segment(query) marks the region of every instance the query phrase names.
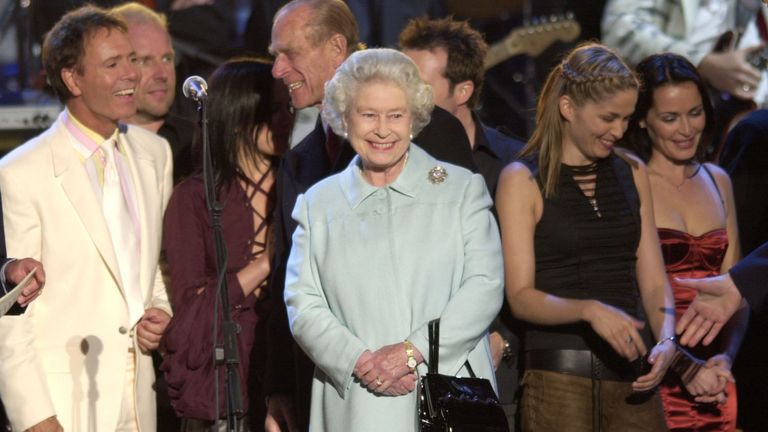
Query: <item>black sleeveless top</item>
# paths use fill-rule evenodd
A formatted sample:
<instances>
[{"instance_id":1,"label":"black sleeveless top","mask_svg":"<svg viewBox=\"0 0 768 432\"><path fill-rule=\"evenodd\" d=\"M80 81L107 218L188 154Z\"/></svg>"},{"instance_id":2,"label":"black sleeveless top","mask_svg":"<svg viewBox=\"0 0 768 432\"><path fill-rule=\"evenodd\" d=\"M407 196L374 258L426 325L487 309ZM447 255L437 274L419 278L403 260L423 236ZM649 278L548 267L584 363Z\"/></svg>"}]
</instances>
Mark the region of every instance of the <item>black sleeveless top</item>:
<instances>
[{"instance_id":1,"label":"black sleeveless top","mask_svg":"<svg viewBox=\"0 0 768 432\"><path fill-rule=\"evenodd\" d=\"M631 169L627 162L613 154L608 157L597 161L595 196L597 211L572 176L578 173L578 167L561 166L556 196L544 199L543 214L536 227L534 240L536 265L535 288L562 298L577 299L594 299L615 307L642 321L647 321L640 297L636 275L636 255L641 233L640 204ZM587 322L555 326L527 325L525 350L591 350L604 364L622 369L629 363L613 351L609 344L597 335ZM520 160L538 177L537 156ZM641 332L647 347L653 346L648 322Z\"/></svg>"}]
</instances>

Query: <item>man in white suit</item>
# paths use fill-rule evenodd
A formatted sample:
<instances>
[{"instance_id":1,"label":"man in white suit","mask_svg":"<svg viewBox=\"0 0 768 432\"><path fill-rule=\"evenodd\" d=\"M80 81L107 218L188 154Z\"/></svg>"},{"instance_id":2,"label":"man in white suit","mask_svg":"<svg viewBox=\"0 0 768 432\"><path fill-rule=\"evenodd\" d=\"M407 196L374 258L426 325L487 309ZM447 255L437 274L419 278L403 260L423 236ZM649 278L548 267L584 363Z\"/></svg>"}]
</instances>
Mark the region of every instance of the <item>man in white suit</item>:
<instances>
[{"instance_id":1,"label":"man in white suit","mask_svg":"<svg viewBox=\"0 0 768 432\"><path fill-rule=\"evenodd\" d=\"M47 36L42 50L47 79L67 108L46 132L19 147L0 161L0 188L3 192L3 216L9 255L35 257L46 267L46 290L22 315L0 319L0 393L14 430L47 431L154 431L156 427L154 376L149 351L155 349L172 313L158 267L163 212L172 188L172 162L166 141L141 128L118 124L118 119L130 117L136 109L133 94L140 77L124 23L101 9L89 5L64 15Z\"/></svg>"}]
</instances>

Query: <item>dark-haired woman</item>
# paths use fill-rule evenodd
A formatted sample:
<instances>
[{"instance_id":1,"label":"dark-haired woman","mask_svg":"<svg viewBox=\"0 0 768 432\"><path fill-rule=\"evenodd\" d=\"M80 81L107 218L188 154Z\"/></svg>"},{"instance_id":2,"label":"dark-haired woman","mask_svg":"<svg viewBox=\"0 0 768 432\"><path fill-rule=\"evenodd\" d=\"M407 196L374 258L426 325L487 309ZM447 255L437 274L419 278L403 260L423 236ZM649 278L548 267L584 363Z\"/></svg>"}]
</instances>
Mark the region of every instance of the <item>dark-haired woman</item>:
<instances>
[{"instance_id":1,"label":"dark-haired woman","mask_svg":"<svg viewBox=\"0 0 768 432\"><path fill-rule=\"evenodd\" d=\"M674 353L672 298L659 249L645 164L613 150L616 143L622 137L635 106L639 84L632 70L614 53L602 45L590 44L577 47L549 75L538 102L536 130L524 150L521 160L506 167L500 178L496 200L502 236L507 300L514 314L528 324L525 341L525 372L522 383L521 416L523 431L657 431L666 429L660 399L653 391L665 374ZM647 353L650 366L647 370L641 360Z\"/></svg>"},{"instance_id":2,"label":"dark-haired woman","mask_svg":"<svg viewBox=\"0 0 768 432\"><path fill-rule=\"evenodd\" d=\"M713 114L707 90L695 67L682 56L667 53L650 56L637 65L636 71L644 84L639 93L638 102L627 133L627 145L647 163L656 220L667 272L672 285L677 316L681 316L696 296L697 291L677 285L674 277L699 278L726 273L741 257L732 187L728 175L717 166L703 162L704 146L700 143L709 141L713 127ZM730 373L731 365L740 345L748 321L748 311L743 307L731 320L719 337L709 346L700 345L691 349L694 355L706 360L706 364L690 382L683 386L679 377L669 373L660 389L668 426L672 430L708 430L731 431L736 427L736 390Z\"/></svg>"},{"instance_id":3,"label":"dark-haired woman","mask_svg":"<svg viewBox=\"0 0 768 432\"><path fill-rule=\"evenodd\" d=\"M238 335L241 387L246 407L249 394L258 395L260 390L249 382L249 373L252 349L265 312L266 279L269 274L269 216L274 205L272 193L278 156L287 149L292 117L289 107L287 88L271 77L271 64L250 58L229 60L215 71L209 81L208 115L213 169L215 174L217 199L224 205L221 222L228 260L226 279L232 316L241 328ZM214 316L219 318L217 341L221 342L221 313L216 291L216 258L211 223L205 200L202 176L197 174L177 185L170 199L164 222L164 246L170 278L170 293L175 314L164 338L166 353L161 369L165 372L173 409L182 419L182 431L208 430L217 417L214 379L218 376L218 418L225 417L223 368L213 364Z\"/></svg>"}]
</instances>

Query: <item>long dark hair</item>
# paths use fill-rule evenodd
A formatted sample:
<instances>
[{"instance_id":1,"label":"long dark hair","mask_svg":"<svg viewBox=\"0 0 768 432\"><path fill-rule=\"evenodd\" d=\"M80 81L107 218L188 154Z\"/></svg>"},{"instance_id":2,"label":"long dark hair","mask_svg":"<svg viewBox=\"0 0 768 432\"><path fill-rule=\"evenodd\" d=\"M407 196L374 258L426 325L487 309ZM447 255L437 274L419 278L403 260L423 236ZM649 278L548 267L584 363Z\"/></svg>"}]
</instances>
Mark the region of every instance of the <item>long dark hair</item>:
<instances>
[{"instance_id":1,"label":"long dark hair","mask_svg":"<svg viewBox=\"0 0 768 432\"><path fill-rule=\"evenodd\" d=\"M695 84L701 97L706 120L694 159L697 162L703 162L706 152L706 144L712 141L714 130L714 116L713 107L706 87L695 66L682 56L671 53L662 53L649 56L642 60L636 67L636 72L641 82L641 86L635 111L630 121L627 132L622 140L621 145L633 151L643 160L647 162L651 156L653 144L645 128L641 128L639 124L647 115L654 102L653 98L655 90L665 85L691 82Z\"/></svg>"},{"instance_id":2,"label":"long dark hair","mask_svg":"<svg viewBox=\"0 0 768 432\"><path fill-rule=\"evenodd\" d=\"M272 116L275 96L275 81L271 74L271 64L268 60L251 57L242 57L229 60L217 68L211 75L209 79L207 110L212 163L218 189L228 187L239 176L243 175L240 159L241 154L255 163L262 160L274 163L273 157L261 153L258 149L255 137L260 127L268 127ZM197 145L198 151L202 147Z\"/></svg>"}]
</instances>

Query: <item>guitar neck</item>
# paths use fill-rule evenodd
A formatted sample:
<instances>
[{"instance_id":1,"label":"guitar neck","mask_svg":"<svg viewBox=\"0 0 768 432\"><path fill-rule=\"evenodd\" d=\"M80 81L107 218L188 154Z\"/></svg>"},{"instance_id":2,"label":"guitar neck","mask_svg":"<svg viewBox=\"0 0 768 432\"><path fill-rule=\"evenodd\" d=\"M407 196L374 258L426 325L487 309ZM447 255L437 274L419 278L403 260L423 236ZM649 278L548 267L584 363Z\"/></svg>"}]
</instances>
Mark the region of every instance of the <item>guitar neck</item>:
<instances>
[{"instance_id":1,"label":"guitar neck","mask_svg":"<svg viewBox=\"0 0 768 432\"><path fill-rule=\"evenodd\" d=\"M503 39L491 45L488 50L485 60L485 69L487 70L513 56L525 54L535 57L557 41L572 42L580 35L581 29L578 23L569 15L567 16L541 19L539 24L531 25L515 28Z\"/></svg>"}]
</instances>

